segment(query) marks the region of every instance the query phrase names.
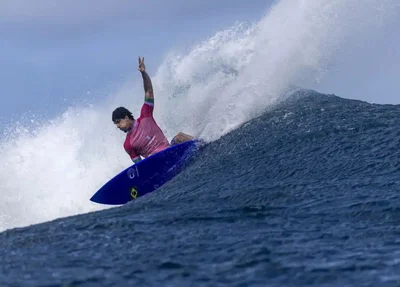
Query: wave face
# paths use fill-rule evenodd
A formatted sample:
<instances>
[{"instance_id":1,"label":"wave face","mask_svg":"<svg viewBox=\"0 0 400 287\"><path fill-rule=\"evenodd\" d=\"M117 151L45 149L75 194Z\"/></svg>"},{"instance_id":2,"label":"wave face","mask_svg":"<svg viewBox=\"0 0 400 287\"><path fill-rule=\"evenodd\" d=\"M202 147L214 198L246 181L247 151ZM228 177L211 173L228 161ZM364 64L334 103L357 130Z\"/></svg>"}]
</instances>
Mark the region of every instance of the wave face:
<instances>
[{"instance_id":1,"label":"wave face","mask_svg":"<svg viewBox=\"0 0 400 287\"><path fill-rule=\"evenodd\" d=\"M22 283L36 285L60 284L65 282L88 285L98 282L108 285L143 284L150 287L166 281L174 285L184 285L188 283L223 282L229 285L237 284L279 286L372 286L393 284L399 280L399 266L397 247L400 198L398 192L400 165L398 144L400 140L400 106L378 105L302 90L269 108L266 112L203 148L196 159L179 175L156 191L125 206L57 220L21 229L11 229L0 234L0 248L7 276L0 277L4 286ZM21 267L27 277L21 277ZM35 258L34 264L27 258Z\"/></svg>"}]
</instances>

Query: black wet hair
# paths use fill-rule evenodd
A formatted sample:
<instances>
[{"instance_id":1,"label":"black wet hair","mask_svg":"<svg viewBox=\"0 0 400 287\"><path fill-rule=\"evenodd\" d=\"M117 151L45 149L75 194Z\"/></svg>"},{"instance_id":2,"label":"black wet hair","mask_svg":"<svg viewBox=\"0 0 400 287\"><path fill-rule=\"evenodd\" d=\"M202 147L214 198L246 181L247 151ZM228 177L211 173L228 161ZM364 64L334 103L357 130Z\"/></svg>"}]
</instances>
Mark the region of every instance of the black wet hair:
<instances>
[{"instance_id":1,"label":"black wet hair","mask_svg":"<svg viewBox=\"0 0 400 287\"><path fill-rule=\"evenodd\" d=\"M119 107L115 109L112 114L112 121L115 122L116 120L123 119L127 116L131 119L133 120L134 119L132 113L127 109L123 107Z\"/></svg>"}]
</instances>

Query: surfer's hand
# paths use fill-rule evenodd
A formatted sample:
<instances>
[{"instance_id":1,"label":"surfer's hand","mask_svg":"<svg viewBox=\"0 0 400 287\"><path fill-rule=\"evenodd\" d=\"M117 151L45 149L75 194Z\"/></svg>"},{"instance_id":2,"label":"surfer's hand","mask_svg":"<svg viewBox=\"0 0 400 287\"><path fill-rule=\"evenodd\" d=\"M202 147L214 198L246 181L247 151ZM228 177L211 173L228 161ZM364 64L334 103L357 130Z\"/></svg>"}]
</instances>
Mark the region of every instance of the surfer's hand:
<instances>
[{"instance_id":1,"label":"surfer's hand","mask_svg":"<svg viewBox=\"0 0 400 287\"><path fill-rule=\"evenodd\" d=\"M139 65L138 69L140 72L144 72L145 70L144 57L141 58L139 55L138 59L139 61Z\"/></svg>"}]
</instances>

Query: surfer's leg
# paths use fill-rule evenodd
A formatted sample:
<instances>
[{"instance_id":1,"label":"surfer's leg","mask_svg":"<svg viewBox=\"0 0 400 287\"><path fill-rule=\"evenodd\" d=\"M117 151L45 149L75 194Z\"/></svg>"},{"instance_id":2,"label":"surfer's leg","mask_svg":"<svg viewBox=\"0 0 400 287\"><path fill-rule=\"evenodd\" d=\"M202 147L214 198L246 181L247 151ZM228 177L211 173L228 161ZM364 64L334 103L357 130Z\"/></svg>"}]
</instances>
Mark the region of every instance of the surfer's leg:
<instances>
[{"instance_id":1,"label":"surfer's leg","mask_svg":"<svg viewBox=\"0 0 400 287\"><path fill-rule=\"evenodd\" d=\"M188 141L192 140L194 137L189 135L182 132L179 132L171 141L171 145L175 145L178 144Z\"/></svg>"}]
</instances>

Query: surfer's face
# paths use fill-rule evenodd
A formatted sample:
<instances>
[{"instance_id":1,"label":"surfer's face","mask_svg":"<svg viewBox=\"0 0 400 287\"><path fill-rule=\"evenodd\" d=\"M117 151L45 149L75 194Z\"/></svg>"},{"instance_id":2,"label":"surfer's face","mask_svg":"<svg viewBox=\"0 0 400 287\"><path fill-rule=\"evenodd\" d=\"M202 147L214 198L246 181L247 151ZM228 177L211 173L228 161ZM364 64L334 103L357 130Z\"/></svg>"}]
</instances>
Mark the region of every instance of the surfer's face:
<instances>
[{"instance_id":1,"label":"surfer's face","mask_svg":"<svg viewBox=\"0 0 400 287\"><path fill-rule=\"evenodd\" d=\"M114 121L114 122L118 129L119 129L125 132L129 131L132 127L133 123L133 120L126 116L124 119L118 119Z\"/></svg>"}]
</instances>

